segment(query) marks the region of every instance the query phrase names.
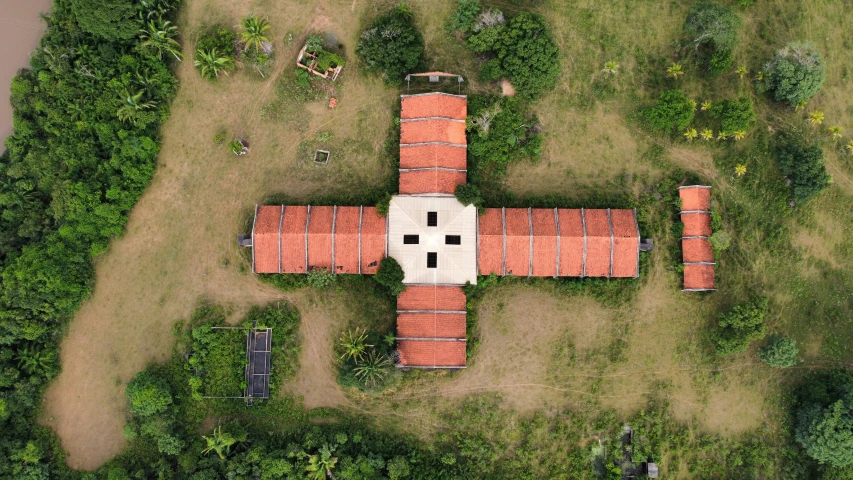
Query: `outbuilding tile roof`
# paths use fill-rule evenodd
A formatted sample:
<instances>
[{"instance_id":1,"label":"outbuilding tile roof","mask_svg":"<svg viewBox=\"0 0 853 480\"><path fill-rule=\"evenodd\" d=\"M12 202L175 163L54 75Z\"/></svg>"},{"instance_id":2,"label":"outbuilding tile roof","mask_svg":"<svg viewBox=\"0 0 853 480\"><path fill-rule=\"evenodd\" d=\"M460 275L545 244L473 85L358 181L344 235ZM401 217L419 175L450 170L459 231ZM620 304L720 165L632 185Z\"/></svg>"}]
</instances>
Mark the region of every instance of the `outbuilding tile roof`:
<instances>
[{"instance_id":1,"label":"outbuilding tile roof","mask_svg":"<svg viewBox=\"0 0 853 480\"><path fill-rule=\"evenodd\" d=\"M378 270L380 262L386 255L386 238L387 232L386 217L383 217L378 214L375 207L364 207L362 215L361 238L361 270L362 274L375 274Z\"/></svg>"},{"instance_id":2,"label":"outbuilding tile roof","mask_svg":"<svg viewBox=\"0 0 853 480\"><path fill-rule=\"evenodd\" d=\"M427 313L400 313L397 318L397 337L406 338L449 338L462 339L466 338L466 315L461 314Z\"/></svg>"},{"instance_id":3,"label":"outbuilding tile roof","mask_svg":"<svg viewBox=\"0 0 853 480\"><path fill-rule=\"evenodd\" d=\"M254 259L254 271L257 273L279 273L278 234L280 225L282 206L258 206L255 220L253 237Z\"/></svg>"},{"instance_id":4,"label":"outbuilding tile roof","mask_svg":"<svg viewBox=\"0 0 853 480\"><path fill-rule=\"evenodd\" d=\"M335 264L335 273L355 274L359 274L359 233L360 207L343 206L337 208L335 218L334 242Z\"/></svg>"},{"instance_id":5,"label":"outbuilding tile roof","mask_svg":"<svg viewBox=\"0 0 853 480\"><path fill-rule=\"evenodd\" d=\"M400 194L406 195L431 193L454 194L457 185L466 183L466 173L458 171L434 169L430 170L400 171Z\"/></svg>"},{"instance_id":6,"label":"outbuilding tile roof","mask_svg":"<svg viewBox=\"0 0 853 480\"><path fill-rule=\"evenodd\" d=\"M459 146L439 144L427 144L425 145L401 145L400 152L400 168L405 169L438 167L461 170L466 170L467 166L467 149L463 146Z\"/></svg>"},{"instance_id":7,"label":"outbuilding tile roof","mask_svg":"<svg viewBox=\"0 0 853 480\"><path fill-rule=\"evenodd\" d=\"M606 277L610 275L611 243L611 233L607 210L594 209L592 210L584 210L584 217L587 237L586 260L586 268L585 275L591 277Z\"/></svg>"},{"instance_id":8,"label":"outbuilding tile roof","mask_svg":"<svg viewBox=\"0 0 853 480\"><path fill-rule=\"evenodd\" d=\"M308 228L308 257L309 271L318 268L325 268L332 272L332 234L334 210L333 206L315 206L310 209L309 214L310 218Z\"/></svg>"},{"instance_id":9,"label":"outbuilding tile roof","mask_svg":"<svg viewBox=\"0 0 853 480\"><path fill-rule=\"evenodd\" d=\"M527 276L530 274L530 252L531 240L529 224L528 209L520 208L509 208L505 209L506 229L506 275Z\"/></svg>"},{"instance_id":10,"label":"outbuilding tile roof","mask_svg":"<svg viewBox=\"0 0 853 480\"><path fill-rule=\"evenodd\" d=\"M711 290L715 288L715 279L714 266L706 264L688 264L684 266L684 290Z\"/></svg>"},{"instance_id":11,"label":"outbuilding tile roof","mask_svg":"<svg viewBox=\"0 0 853 480\"><path fill-rule=\"evenodd\" d=\"M405 121L401 123L401 144L411 144L433 142L442 142L456 144L466 144L465 127L465 123L460 121L440 119L425 119L421 120Z\"/></svg>"},{"instance_id":12,"label":"outbuilding tile roof","mask_svg":"<svg viewBox=\"0 0 853 480\"><path fill-rule=\"evenodd\" d=\"M306 232L308 212L308 206L286 206L282 222L281 243L281 261L283 273L307 273L306 260Z\"/></svg>"},{"instance_id":13,"label":"outbuilding tile roof","mask_svg":"<svg viewBox=\"0 0 853 480\"><path fill-rule=\"evenodd\" d=\"M549 209L531 209L531 216L533 231L533 276L556 276L556 271L557 242L556 219L556 211Z\"/></svg>"},{"instance_id":14,"label":"outbuilding tile roof","mask_svg":"<svg viewBox=\"0 0 853 480\"><path fill-rule=\"evenodd\" d=\"M711 228L710 215L706 213L681 213L681 220L684 225L684 229L682 234L684 237L697 236L710 236L712 233Z\"/></svg>"},{"instance_id":15,"label":"outbuilding tile roof","mask_svg":"<svg viewBox=\"0 0 853 480\"><path fill-rule=\"evenodd\" d=\"M401 119L410 119L432 117L442 117L465 120L467 115L467 99L462 96L451 95L440 93L433 93L425 95L402 96L401 103Z\"/></svg>"},{"instance_id":16,"label":"outbuilding tile roof","mask_svg":"<svg viewBox=\"0 0 853 480\"><path fill-rule=\"evenodd\" d=\"M397 345L401 365L411 367L462 367L466 366L466 342L462 341L418 341L398 340Z\"/></svg>"},{"instance_id":17,"label":"outbuilding tile roof","mask_svg":"<svg viewBox=\"0 0 853 480\"><path fill-rule=\"evenodd\" d=\"M710 208L710 187L702 186L686 186L679 188L679 194L682 202L681 211L708 211Z\"/></svg>"},{"instance_id":18,"label":"outbuilding tile roof","mask_svg":"<svg viewBox=\"0 0 853 480\"><path fill-rule=\"evenodd\" d=\"M397 297L397 311L465 311L466 307L466 297L461 287L455 286L421 286L411 285L406 287L406 290Z\"/></svg>"},{"instance_id":19,"label":"outbuilding tile roof","mask_svg":"<svg viewBox=\"0 0 853 480\"><path fill-rule=\"evenodd\" d=\"M682 240L683 263L707 262L711 263L714 262L714 257L713 248L707 238L688 238Z\"/></svg>"},{"instance_id":20,"label":"outbuilding tile roof","mask_svg":"<svg viewBox=\"0 0 853 480\"><path fill-rule=\"evenodd\" d=\"M502 209L498 208L487 208L484 215L478 216L478 267L480 275L489 275L493 273L499 275L503 275L503 245L504 239L503 230Z\"/></svg>"},{"instance_id":21,"label":"outbuilding tile roof","mask_svg":"<svg viewBox=\"0 0 853 480\"><path fill-rule=\"evenodd\" d=\"M617 210L615 209L610 211L614 237L612 275L614 277L637 277L638 271L639 239L635 215L632 210Z\"/></svg>"},{"instance_id":22,"label":"outbuilding tile roof","mask_svg":"<svg viewBox=\"0 0 853 480\"><path fill-rule=\"evenodd\" d=\"M580 209L558 209L558 217L560 237L560 246L559 275L579 277L583 275L584 258L584 229Z\"/></svg>"}]
</instances>

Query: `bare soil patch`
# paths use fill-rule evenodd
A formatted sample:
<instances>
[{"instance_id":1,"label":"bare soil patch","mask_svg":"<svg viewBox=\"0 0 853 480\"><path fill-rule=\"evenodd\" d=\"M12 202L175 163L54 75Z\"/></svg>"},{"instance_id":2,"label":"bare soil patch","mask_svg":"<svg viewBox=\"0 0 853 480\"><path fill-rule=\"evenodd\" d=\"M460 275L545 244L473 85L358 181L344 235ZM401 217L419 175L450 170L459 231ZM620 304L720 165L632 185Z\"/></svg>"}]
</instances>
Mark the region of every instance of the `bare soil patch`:
<instances>
[{"instance_id":1,"label":"bare soil patch","mask_svg":"<svg viewBox=\"0 0 853 480\"><path fill-rule=\"evenodd\" d=\"M509 81L503 79L500 83L502 96L514 96L516 93L516 91Z\"/></svg>"}]
</instances>

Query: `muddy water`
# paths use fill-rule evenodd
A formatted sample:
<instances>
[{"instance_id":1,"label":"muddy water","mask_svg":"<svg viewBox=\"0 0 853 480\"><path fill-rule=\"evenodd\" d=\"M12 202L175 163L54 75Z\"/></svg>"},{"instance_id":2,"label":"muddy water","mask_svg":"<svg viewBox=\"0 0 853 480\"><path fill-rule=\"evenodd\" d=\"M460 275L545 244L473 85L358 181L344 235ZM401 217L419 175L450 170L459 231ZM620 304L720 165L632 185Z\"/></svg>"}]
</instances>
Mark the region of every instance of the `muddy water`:
<instances>
[{"instance_id":1,"label":"muddy water","mask_svg":"<svg viewBox=\"0 0 853 480\"><path fill-rule=\"evenodd\" d=\"M0 0L0 152L6 149L1 145L6 137L12 133L12 110L9 101L11 79L19 69L29 65L29 54L36 47L45 28L45 24L38 14L50 11L52 0Z\"/></svg>"}]
</instances>

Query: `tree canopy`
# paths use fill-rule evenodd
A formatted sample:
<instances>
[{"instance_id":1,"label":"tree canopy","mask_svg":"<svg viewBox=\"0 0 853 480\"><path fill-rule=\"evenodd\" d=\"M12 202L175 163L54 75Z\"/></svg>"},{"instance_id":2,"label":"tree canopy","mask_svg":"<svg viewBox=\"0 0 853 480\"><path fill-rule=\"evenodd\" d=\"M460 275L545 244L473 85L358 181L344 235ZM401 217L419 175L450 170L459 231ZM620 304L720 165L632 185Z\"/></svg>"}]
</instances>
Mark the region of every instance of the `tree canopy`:
<instances>
[{"instance_id":1,"label":"tree canopy","mask_svg":"<svg viewBox=\"0 0 853 480\"><path fill-rule=\"evenodd\" d=\"M795 435L796 440L804 447L809 456L821 463L836 467L843 467L853 464L853 382L848 382L827 390L823 398L809 398L797 411L797 419Z\"/></svg>"},{"instance_id":2,"label":"tree canopy","mask_svg":"<svg viewBox=\"0 0 853 480\"><path fill-rule=\"evenodd\" d=\"M405 4L401 3L392 11L376 19L361 35L356 49L356 53L369 71L379 71L387 83L397 83L402 81L405 75L412 72L422 62L424 53L424 42L421 34L414 25L411 12Z\"/></svg>"},{"instance_id":3,"label":"tree canopy","mask_svg":"<svg viewBox=\"0 0 853 480\"><path fill-rule=\"evenodd\" d=\"M796 135L783 132L778 135L775 141L774 152L778 169L790 182L791 196L797 202L804 202L822 191L829 186L831 178L826 170L822 148L817 145L807 143Z\"/></svg>"},{"instance_id":4,"label":"tree canopy","mask_svg":"<svg viewBox=\"0 0 853 480\"><path fill-rule=\"evenodd\" d=\"M137 11L132 0L70 0L71 7L79 25L85 31L107 40L127 40L133 38L138 32L139 28L135 18Z\"/></svg>"},{"instance_id":5,"label":"tree canopy","mask_svg":"<svg viewBox=\"0 0 853 480\"><path fill-rule=\"evenodd\" d=\"M733 61L732 52L736 43L739 30L742 24L742 20L732 9L714 2L706 1L699 1L692 6L687 15L683 28L684 35L689 43L696 49L700 62L708 66L712 73L719 74L728 69Z\"/></svg>"},{"instance_id":6,"label":"tree canopy","mask_svg":"<svg viewBox=\"0 0 853 480\"><path fill-rule=\"evenodd\" d=\"M766 330L764 319L768 312L768 298L759 298L747 303L737 305L727 312L719 314L718 321L718 328L713 335L713 340L716 346L717 354L722 355L729 355L745 352L750 342L764 337Z\"/></svg>"},{"instance_id":7,"label":"tree canopy","mask_svg":"<svg viewBox=\"0 0 853 480\"><path fill-rule=\"evenodd\" d=\"M658 102L643 111L643 116L648 122L653 129L669 132L673 132L683 130L689 126L693 119L695 114L695 103L688 98L681 90L668 90L661 93Z\"/></svg>"},{"instance_id":8,"label":"tree canopy","mask_svg":"<svg viewBox=\"0 0 853 480\"><path fill-rule=\"evenodd\" d=\"M770 335L767 344L759 350L759 358L765 363L770 366L780 368L785 368L795 365L797 361L798 350L795 339L783 337L779 335Z\"/></svg>"},{"instance_id":9,"label":"tree canopy","mask_svg":"<svg viewBox=\"0 0 853 480\"><path fill-rule=\"evenodd\" d=\"M405 285L402 283L405 276L403 269L393 257L384 257L381 262L378 270L375 276L375 280L380 284L388 288L391 294L395 296L405 291Z\"/></svg>"},{"instance_id":10,"label":"tree canopy","mask_svg":"<svg viewBox=\"0 0 853 480\"><path fill-rule=\"evenodd\" d=\"M172 397L168 386L164 380L155 376L148 372L144 371L137 374L127 385L125 393L129 401L129 409L134 415L143 416L150 416L155 414L164 412L172 402Z\"/></svg>"},{"instance_id":11,"label":"tree canopy","mask_svg":"<svg viewBox=\"0 0 853 480\"><path fill-rule=\"evenodd\" d=\"M776 101L785 101L792 105L799 105L811 98L818 92L826 78L825 65L820 53L810 45L803 43L792 43L776 52L773 57L764 68L764 78L761 86L771 94Z\"/></svg>"}]
</instances>

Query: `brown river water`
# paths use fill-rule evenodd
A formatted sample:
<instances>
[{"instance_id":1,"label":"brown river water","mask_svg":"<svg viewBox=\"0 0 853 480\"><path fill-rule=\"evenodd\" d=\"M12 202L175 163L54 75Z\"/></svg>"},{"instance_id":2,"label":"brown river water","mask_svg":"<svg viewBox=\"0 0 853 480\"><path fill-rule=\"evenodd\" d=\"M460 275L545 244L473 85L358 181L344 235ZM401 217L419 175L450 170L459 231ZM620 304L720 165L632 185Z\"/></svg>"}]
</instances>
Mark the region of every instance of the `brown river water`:
<instances>
[{"instance_id":1,"label":"brown river water","mask_svg":"<svg viewBox=\"0 0 853 480\"><path fill-rule=\"evenodd\" d=\"M12 110L9 101L11 80L18 70L29 65L29 56L31 51L38 46L39 40L45 28L45 24L38 14L49 12L53 0L0 0L0 93L0 140L0 154L5 148L1 144L12 132Z\"/></svg>"}]
</instances>

